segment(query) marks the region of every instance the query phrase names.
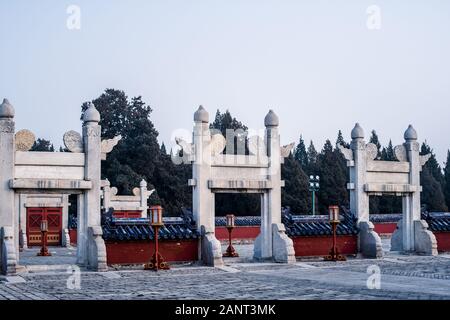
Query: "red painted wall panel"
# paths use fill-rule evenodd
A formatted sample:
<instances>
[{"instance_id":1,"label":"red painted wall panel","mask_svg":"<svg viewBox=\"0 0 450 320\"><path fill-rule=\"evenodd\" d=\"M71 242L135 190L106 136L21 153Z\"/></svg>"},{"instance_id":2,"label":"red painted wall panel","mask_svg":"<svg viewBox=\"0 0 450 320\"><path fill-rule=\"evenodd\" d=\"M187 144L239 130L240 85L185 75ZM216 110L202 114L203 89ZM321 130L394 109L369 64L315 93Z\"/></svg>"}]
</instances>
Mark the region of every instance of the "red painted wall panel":
<instances>
[{"instance_id":1,"label":"red painted wall panel","mask_svg":"<svg viewBox=\"0 0 450 320\"><path fill-rule=\"evenodd\" d=\"M374 223L374 231L378 233L379 234L392 234L396 230L397 224L397 223L393 222L395 223L390 222L392 223Z\"/></svg>"},{"instance_id":2,"label":"red painted wall panel","mask_svg":"<svg viewBox=\"0 0 450 320\"><path fill-rule=\"evenodd\" d=\"M292 238L294 245L295 254L297 257L302 256L323 256L328 255L332 246L332 236L318 236L316 237L296 237ZM357 236L356 235L352 236L337 236L337 246L340 253L348 255L355 254L357 253Z\"/></svg>"},{"instance_id":3,"label":"red painted wall panel","mask_svg":"<svg viewBox=\"0 0 450 320\"><path fill-rule=\"evenodd\" d=\"M236 240L237 239L254 239L259 235L260 231L260 227L258 226L241 226L239 227L235 227L232 232L232 238ZM226 227L216 227L215 230L215 234L217 239L220 240L227 240L229 236L228 231Z\"/></svg>"},{"instance_id":4,"label":"red painted wall panel","mask_svg":"<svg viewBox=\"0 0 450 320\"><path fill-rule=\"evenodd\" d=\"M439 252L450 252L450 232L434 232L435 237L436 237L438 249Z\"/></svg>"},{"instance_id":5,"label":"red painted wall panel","mask_svg":"<svg viewBox=\"0 0 450 320\"><path fill-rule=\"evenodd\" d=\"M133 210L118 210L113 212L113 216L116 218L141 218L141 211Z\"/></svg>"},{"instance_id":6,"label":"red painted wall panel","mask_svg":"<svg viewBox=\"0 0 450 320\"><path fill-rule=\"evenodd\" d=\"M71 245L72 245L76 246L77 242L77 229L69 229L69 233Z\"/></svg>"},{"instance_id":7,"label":"red painted wall panel","mask_svg":"<svg viewBox=\"0 0 450 320\"><path fill-rule=\"evenodd\" d=\"M154 243L147 241L130 241L112 242L106 241L107 261L108 264L139 264L148 262L151 258L154 252ZM198 240L171 241L160 241L159 244L160 252L166 261L170 262L183 261L194 261L198 260Z\"/></svg>"}]
</instances>

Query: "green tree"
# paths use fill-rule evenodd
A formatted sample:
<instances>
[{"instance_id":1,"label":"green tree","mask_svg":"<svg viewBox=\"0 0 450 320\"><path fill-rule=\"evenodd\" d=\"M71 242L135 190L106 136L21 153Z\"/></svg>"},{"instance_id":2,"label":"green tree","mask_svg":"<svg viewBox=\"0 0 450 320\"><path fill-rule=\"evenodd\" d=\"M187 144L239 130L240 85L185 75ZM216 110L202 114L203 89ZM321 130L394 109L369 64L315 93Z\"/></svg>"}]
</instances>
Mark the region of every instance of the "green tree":
<instances>
[{"instance_id":1,"label":"green tree","mask_svg":"<svg viewBox=\"0 0 450 320\"><path fill-rule=\"evenodd\" d=\"M379 141L379 138L375 130L372 130L371 135L369 142L375 144L377 148L378 152L377 153L377 158L375 159L380 159L382 155L381 150L381 145Z\"/></svg>"},{"instance_id":2,"label":"green tree","mask_svg":"<svg viewBox=\"0 0 450 320\"><path fill-rule=\"evenodd\" d=\"M185 194L190 192L187 186L187 178L183 175L177 174L178 168L174 167L169 155L162 151L157 140L158 133L150 119L152 108L144 103L140 96L129 99L123 91L112 89L106 89L104 93L92 101L101 115L101 131L103 139L112 138L118 135L123 136L118 144L102 163L102 178L108 178L112 186L116 186L121 194L131 194L133 188L139 185L142 178L147 181L149 190L155 187L156 191L149 200L149 204L161 204L168 215L178 214L182 206L189 206L190 202ZM87 103L83 103L82 108L82 114L86 109Z\"/></svg>"},{"instance_id":3,"label":"green tree","mask_svg":"<svg viewBox=\"0 0 450 320\"><path fill-rule=\"evenodd\" d=\"M308 160L308 152L307 154L305 143L302 136L300 136L299 141L294 151L294 159L298 161L300 165L303 170L307 169L309 161Z\"/></svg>"},{"instance_id":4,"label":"green tree","mask_svg":"<svg viewBox=\"0 0 450 320\"><path fill-rule=\"evenodd\" d=\"M420 152L421 155L431 154L430 158L425 165L425 167L429 169L430 172L437 181L443 186L444 182L444 178L443 174L442 169L438 162L435 154L432 148L428 145L426 141L422 144Z\"/></svg>"},{"instance_id":5,"label":"green tree","mask_svg":"<svg viewBox=\"0 0 450 320\"><path fill-rule=\"evenodd\" d=\"M285 181L285 187L282 191L282 206L289 206L294 213L303 214L310 212L311 201L309 195L308 186L309 184L307 176L302 169L299 162L298 162L291 153L285 160L284 164L282 167L282 177Z\"/></svg>"},{"instance_id":6,"label":"green tree","mask_svg":"<svg viewBox=\"0 0 450 320\"><path fill-rule=\"evenodd\" d=\"M330 205L348 206L349 203L346 185L348 181L348 170L347 170L344 157L338 149L333 149L331 142L327 140L321 152L317 157L318 166L317 167L320 178L320 189L318 193L319 207L320 213L326 213Z\"/></svg>"},{"instance_id":7,"label":"green tree","mask_svg":"<svg viewBox=\"0 0 450 320\"><path fill-rule=\"evenodd\" d=\"M445 183L444 176L441 168L431 147L425 142L421 145L420 155L432 154L430 158L424 166L423 166L421 174L421 182L423 189L421 195L421 199L422 203L428 211L447 211L448 207L447 209L444 193L443 191Z\"/></svg>"},{"instance_id":8,"label":"green tree","mask_svg":"<svg viewBox=\"0 0 450 320\"><path fill-rule=\"evenodd\" d=\"M30 151L49 152L55 152L53 144L48 140L42 138L38 138L34 143Z\"/></svg>"},{"instance_id":9,"label":"green tree","mask_svg":"<svg viewBox=\"0 0 450 320\"><path fill-rule=\"evenodd\" d=\"M307 155L308 163L307 167L305 171L308 175L312 175L316 174L318 163L317 165L318 154L316 150L312 140L311 140L307 151Z\"/></svg>"},{"instance_id":10,"label":"green tree","mask_svg":"<svg viewBox=\"0 0 450 320\"><path fill-rule=\"evenodd\" d=\"M393 144L392 145L392 140L390 140L388 145L387 147L383 147L381 154L381 160L388 161L396 161Z\"/></svg>"},{"instance_id":11,"label":"green tree","mask_svg":"<svg viewBox=\"0 0 450 320\"><path fill-rule=\"evenodd\" d=\"M339 129L338 134L336 141L336 147L338 147L340 145L345 146L343 147L349 148L350 146L350 144L346 142L344 138L341 129L340 131Z\"/></svg>"},{"instance_id":12,"label":"green tree","mask_svg":"<svg viewBox=\"0 0 450 320\"><path fill-rule=\"evenodd\" d=\"M447 155L447 157L444 170L444 177L445 181L444 186L445 184L444 193L444 194L446 201L447 208L450 208L450 150L448 150Z\"/></svg>"},{"instance_id":13,"label":"green tree","mask_svg":"<svg viewBox=\"0 0 450 320\"><path fill-rule=\"evenodd\" d=\"M221 111L217 109L214 121L210 125L210 129L214 129L220 131L225 138L227 138L227 130L235 130L234 143L234 154L243 153L239 151L239 146L243 145L245 150L244 154L248 154L247 133L248 128L234 117L231 114L228 109L223 113L219 112ZM227 152L225 147L223 153Z\"/></svg>"}]
</instances>

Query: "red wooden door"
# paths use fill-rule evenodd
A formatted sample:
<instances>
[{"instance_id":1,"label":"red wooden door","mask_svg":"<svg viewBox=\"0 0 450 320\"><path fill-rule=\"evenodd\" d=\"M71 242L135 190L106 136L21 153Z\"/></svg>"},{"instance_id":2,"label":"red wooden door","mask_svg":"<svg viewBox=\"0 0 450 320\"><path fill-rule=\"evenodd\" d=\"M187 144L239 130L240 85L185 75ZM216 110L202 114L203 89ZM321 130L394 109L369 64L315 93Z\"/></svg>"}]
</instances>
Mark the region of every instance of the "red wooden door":
<instances>
[{"instance_id":1,"label":"red wooden door","mask_svg":"<svg viewBox=\"0 0 450 320\"><path fill-rule=\"evenodd\" d=\"M52 246L57 246L61 245L62 223L62 210L61 206L56 208L27 208L27 230L28 246L41 246L41 234L40 225L42 220L46 219L48 222L47 245Z\"/></svg>"}]
</instances>

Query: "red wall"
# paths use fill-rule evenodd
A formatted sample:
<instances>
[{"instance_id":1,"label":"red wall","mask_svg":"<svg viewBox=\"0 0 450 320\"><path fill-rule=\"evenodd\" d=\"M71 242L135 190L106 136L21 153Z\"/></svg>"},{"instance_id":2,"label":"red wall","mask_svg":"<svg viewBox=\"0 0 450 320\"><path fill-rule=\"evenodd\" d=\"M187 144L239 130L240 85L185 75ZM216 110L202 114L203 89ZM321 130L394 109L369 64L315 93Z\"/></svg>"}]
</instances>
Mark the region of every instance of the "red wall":
<instances>
[{"instance_id":1,"label":"red wall","mask_svg":"<svg viewBox=\"0 0 450 320\"><path fill-rule=\"evenodd\" d=\"M318 236L308 237L293 237L292 239L294 243L295 256L323 256L328 255L332 246L332 236ZM357 254L357 235L347 235L343 236L337 236L337 246L338 250L341 254L345 254L349 255L353 254Z\"/></svg>"},{"instance_id":2,"label":"red wall","mask_svg":"<svg viewBox=\"0 0 450 320\"><path fill-rule=\"evenodd\" d=\"M136 264L145 263L149 261L154 252L154 243L149 241L126 241L114 242L106 241L107 261L108 264ZM166 240L159 242L159 248L160 252L166 261L170 262L181 261L194 261L198 260L198 239L192 240L184 240L180 241Z\"/></svg>"},{"instance_id":3,"label":"red wall","mask_svg":"<svg viewBox=\"0 0 450 320\"><path fill-rule=\"evenodd\" d=\"M232 238L233 240L240 239L254 239L259 235L260 231L260 227L258 226L241 226L239 227L235 227L232 232ZM228 231L226 227L216 227L215 230L215 234L217 239L220 240L226 240L229 238Z\"/></svg>"},{"instance_id":4,"label":"red wall","mask_svg":"<svg viewBox=\"0 0 450 320\"><path fill-rule=\"evenodd\" d=\"M374 223L374 231L378 233L379 235L382 234L392 234L396 230L397 224L396 222L391 222L387 223Z\"/></svg>"},{"instance_id":5,"label":"red wall","mask_svg":"<svg viewBox=\"0 0 450 320\"><path fill-rule=\"evenodd\" d=\"M69 233L71 245L72 245L76 246L77 242L77 229L69 229Z\"/></svg>"},{"instance_id":6,"label":"red wall","mask_svg":"<svg viewBox=\"0 0 450 320\"><path fill-rule=\"evenodd\" d=\"M435 236L437 241L438 251L441 252L450 252L450 232L433 232Z\"/></svg>"}]
</instances>

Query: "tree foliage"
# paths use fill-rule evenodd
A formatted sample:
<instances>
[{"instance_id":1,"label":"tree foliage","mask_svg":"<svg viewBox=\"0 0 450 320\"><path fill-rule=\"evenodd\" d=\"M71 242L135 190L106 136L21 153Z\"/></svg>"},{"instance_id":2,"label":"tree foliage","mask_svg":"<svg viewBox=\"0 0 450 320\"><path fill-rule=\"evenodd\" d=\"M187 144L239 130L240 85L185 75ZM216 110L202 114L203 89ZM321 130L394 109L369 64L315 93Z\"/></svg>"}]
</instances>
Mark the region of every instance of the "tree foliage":
<instances>
[{"instance_id":1,"label":"tree foliage","mask_svg":"<svg viewBox=\"0 0 450 320\"><path fill-rule=\"evenodd\" d=\"M38 138L34 143L30 151L49 152L54 152L55 150L53 144L48 140L42 138Z\"/></svg>"}]
</instances>

